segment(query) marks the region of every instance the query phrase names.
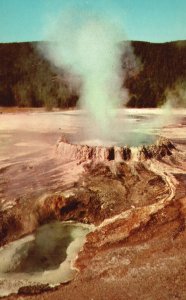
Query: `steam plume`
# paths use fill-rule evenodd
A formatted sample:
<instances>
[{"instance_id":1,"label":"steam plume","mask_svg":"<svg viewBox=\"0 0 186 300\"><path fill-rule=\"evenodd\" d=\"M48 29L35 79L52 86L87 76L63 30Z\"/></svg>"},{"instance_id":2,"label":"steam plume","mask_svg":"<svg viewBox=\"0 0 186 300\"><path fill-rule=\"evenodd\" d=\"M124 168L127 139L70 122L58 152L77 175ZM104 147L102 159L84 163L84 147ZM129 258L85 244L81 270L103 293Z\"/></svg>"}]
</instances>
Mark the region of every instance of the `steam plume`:
<instances>
[{"instance_id":1,"label":"steam plume","mask_svg":"<svg viewBox=\"0 0 186 300\"><path fill-rule=\"evenodd\" d=\"M50 42L43 50L48 59L58 67L62 68L77 75L81 80L80 106L88 112L90 117L94 121L95 131L99 132L99 137L107 139L113 135L113 128L115 108L119 107L124 97L127 99L127 92L121 89L124 78L124 73L121 77L121 56L124 52L124 47L120 47L119 43L124 39L125 35L118 22L109 20L90 13L75 12L71 10L60 16L50 27L50 31L47 27L47 38Z\"/></svg>"},{"instance_id":2,"label":"steam plume","mask_svg":"<svg viewBox=\"0 0 186 300\"><path fill-rule=\"evenodd\" d=\"M186 83L184 82L180 83L176 83L174 87L171 89L166 91L166 102L168 102L171 107L176 108L186 108Z\"/></svg>"}]
</instances>

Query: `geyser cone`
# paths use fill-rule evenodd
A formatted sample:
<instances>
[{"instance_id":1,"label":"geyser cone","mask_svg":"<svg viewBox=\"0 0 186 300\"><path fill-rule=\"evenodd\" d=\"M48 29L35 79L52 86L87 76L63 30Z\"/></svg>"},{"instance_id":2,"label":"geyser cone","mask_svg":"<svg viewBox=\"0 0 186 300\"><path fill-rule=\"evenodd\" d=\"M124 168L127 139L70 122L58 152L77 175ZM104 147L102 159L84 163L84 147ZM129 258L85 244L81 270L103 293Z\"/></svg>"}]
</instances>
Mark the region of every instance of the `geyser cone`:
<instances>
[{"instance_id":1,"label":"geyser cone","mask_svg":"<svg viewBox=\"0 0 186 300\"><path fill-rule=\"evenodd\" d=\"M164 138L159 138L155 144L149 145L143 145L137 148L133 147L123 146L116 146L118 145L110 146L96 146L84 144L74 144L67 142L66 137L65 139L63 135L62 138L57 142L56 149L57 154L63 159L68 161L69 160L78 160L82 161L91 160L99 162L100 161L126 161L132 159L139 160L143 160L153 158L153 157L158 159L167 155L171 155L173 150L175 147L172 142Z\"/></svg>"}]
</instances>

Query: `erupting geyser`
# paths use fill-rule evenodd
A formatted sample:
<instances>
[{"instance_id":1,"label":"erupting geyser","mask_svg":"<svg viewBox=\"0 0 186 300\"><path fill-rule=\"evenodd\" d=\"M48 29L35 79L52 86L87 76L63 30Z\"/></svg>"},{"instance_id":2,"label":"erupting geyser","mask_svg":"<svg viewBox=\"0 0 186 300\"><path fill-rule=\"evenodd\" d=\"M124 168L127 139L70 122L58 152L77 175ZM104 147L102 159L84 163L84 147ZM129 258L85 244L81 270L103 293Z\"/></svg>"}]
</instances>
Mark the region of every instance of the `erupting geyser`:
<instances>
[{"instance_id":1,"label":"erupting geyser","mask_svg":"<svg viewBox=\"0 0 186 300\"><path fill-rule=\"evenodd\" d=\"M125 39L125 35L121 26L118 21L105 18L95 15L91 12L87 13L78 11L71 10L61 15L54 23L51 30L47 30L47 38L51 41L46 45L41 45L42 50L47 58L57 67L67 71L67 74L71 73L75 74L75 78L81 82L80 87L80 94L79 105L88 115L88 123L92 128L93 138L101 140L111 140L119 135L119 128L116 119L116 109L122 105L127 102L127 91L123 86L126 70L122 68L122 57L127 51L127 56L133 58L133 53L127 40L121 47L120 42ZM85 132L87 125L85 121L84 128ZM89 132L85 138L89 138Z\"/></svg>"}]
</instances>

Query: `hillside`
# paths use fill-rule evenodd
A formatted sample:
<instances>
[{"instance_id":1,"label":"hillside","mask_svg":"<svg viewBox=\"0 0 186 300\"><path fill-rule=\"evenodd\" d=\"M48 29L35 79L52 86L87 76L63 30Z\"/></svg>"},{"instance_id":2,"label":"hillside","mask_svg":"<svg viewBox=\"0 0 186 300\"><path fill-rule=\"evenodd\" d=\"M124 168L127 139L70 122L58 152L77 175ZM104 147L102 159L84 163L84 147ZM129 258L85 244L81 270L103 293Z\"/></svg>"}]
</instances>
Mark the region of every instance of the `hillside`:
<instances>
[{"instance_id":1,"label":"hillside","mask_svg":"<svg viewBox=\"0 0 186 300\"><path fill-rule=\"evenodd\" d=\"M164 102L168 91L174 91L179 93L178 89L186 91L186 41L178 41L176 42L162 43L154 44L156 43L138 42L134 42L132 43L134 50L135 55L139 60L141 64L141 70L135 76L128 78L126 84L129 89L131 97L128 105L132 107L156 107ZM185 99L181 99L181 101L185 101ZM183 106L185 104L182 102Z\"/></svg>"},{"instance_id":2,"label":"hillside","mask_svg":"<svg viewBox=\"0 0 186 300\"><path fill-rule=\"evenodd\" d=\"M29 106L36 107L45 106L49 109L53 107L70 107L75 105L78 99L78 91L69 86L65 80L64 72L52 67L41 55L37 50L37 43L28 43L20 43L0 44L0 106ZM123 69L127 69L127 77L125 84L129 91L130 99L127 106L134 107L155 107L161 104L165 101L166 93L168 89L172 89L177 85L184 88L186 80L186 41L163 43L156 44L152 43L136 41L132 43L134 53L137 59L137 69L127 55L123 55L122 62Z\"/></svg>"}]
</instances>

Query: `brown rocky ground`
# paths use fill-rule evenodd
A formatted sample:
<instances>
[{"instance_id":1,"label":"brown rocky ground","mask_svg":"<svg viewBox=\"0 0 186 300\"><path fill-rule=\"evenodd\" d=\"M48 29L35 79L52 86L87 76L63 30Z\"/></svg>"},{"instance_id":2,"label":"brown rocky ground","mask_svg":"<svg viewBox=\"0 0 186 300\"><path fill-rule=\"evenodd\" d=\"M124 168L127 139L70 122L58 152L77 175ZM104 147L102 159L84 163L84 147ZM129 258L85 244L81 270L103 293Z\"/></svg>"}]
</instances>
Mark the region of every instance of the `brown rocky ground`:
<instances>
[{"instance_id":1,"label":"brown rocky ground","mask_svg":"<svg viewBox=\"0 0 186 300\"><path fill-rule=\"evenodd\" d=\"M56 288L51 289L47 286L21 288L18 295L11 295L5 299L63 299L68 300L75 299L79 300L88 299L100 300L105 299L186 299L186 232L185 228L186 212L186 143L184 138L180 138L178 129L177 136L174 140L176 148L164 155L158 151L158 157L140 156L140 160L132 160L120 162L110 161L105 162L77 164L73 162L64 168L64 172L70 167L72 171L78 168L80 176L73 179L71 184L62 185L61 191L54 188L53 192L45 194L35 201L24 201L20 198L11 209L4 210L1 214L1 244L5 243L33 231L39 225L54 219L63 220L73 220L96 225L95 231L88 234L86 242L75 263L79 271L73 280ZM167 137L171 138L168 130Z\"/></svg>"},{"instance_id":2,"label":"brown rocky ground","mask_svg":"<svg viewBox=\"0 0 186 300\"><path fill-rule=\"evenodd\" d=\"M150 170L146 161L130 161L130 163L122 162L116 162L113 160L99 163L94 161L86 162L83 167L84 171L77 181L72 181L71 188L62 192L58 192L52 191L52 187L50 187L50 195L44 194L39 200L36 194L27 192L26 200L23 196L24 194L24 184L21 190L22 196L17 198L13 209L10 209L0 212L0 224L1 228L0 233L0 244L2 245L18 238L35 230L39 225L55 219L66 221L70 220L98 225L103 221L127 210L143 207L157 202L161 199L168 197L170 193L170 187L166 180L159 175ZM14 174L14 166L7 170L4 170L3 175L10 176L11 172ZM80 166L79 161L72 167L72 172ZM25 170L22 168L21 177L25 176ZM11 188L16 195L16 190L13 189L13 185L14 179L13 178ZM42 163L38 166L41 170ZM28 173L25 181L28 181ZM32 174L32 169L28 172ZM16 177L15 186L18 179ZM26 183L25 190L28 188ZM141 157L141 150L139 150L140 155Z\"/></svg>"},{"instance_id":3,"label":"brown rocky ground","mask_svg":"<svg viewBox=\"0 0 186 300\"><path fill-rule=\"evenodd\" d=\"M125 237L127 222L121 221L114 229L107 228L104 233L92 234L88 239L87 244L79 258L77 264L81 271L73 281L55 290L44 292L36 296L25 295L25 290L19 297L19 299L26 299L119 299L185 299L186 295L185 278L185 267L186 263L185 250L186 244L185 239L186 237L184 224L185 214L182 209L182 205L179 201L168 206L152 216L146 223L140 225L138 229L131 232L129 236ZM99 241L105 238L104 245ZM17 296L11 296L9 299L17 298ZM120 235L119 240L114 237ZM111 237L114 239L110 242ZM109 241L106 240L109 236Z\"/></svg>"}]
</instances>

